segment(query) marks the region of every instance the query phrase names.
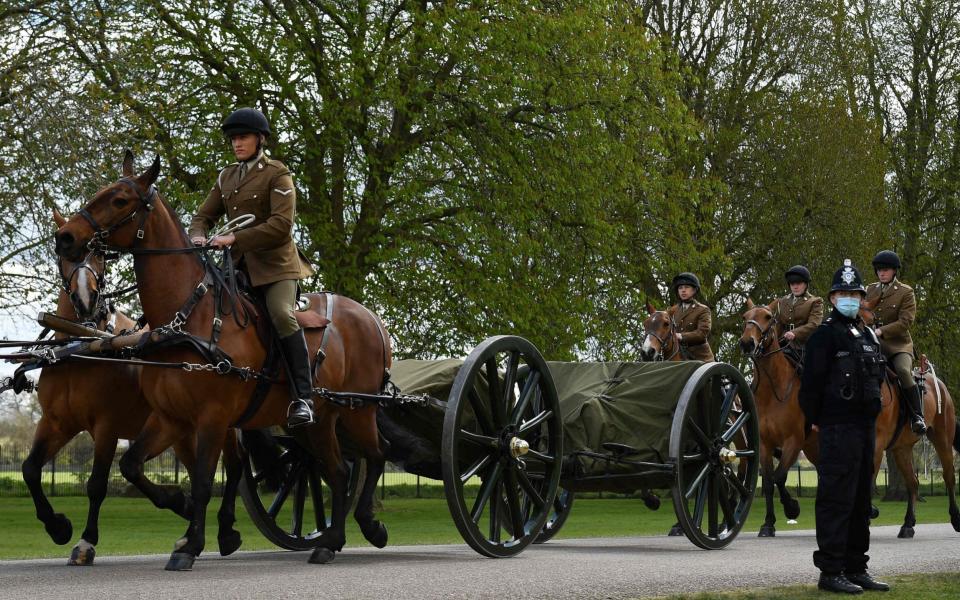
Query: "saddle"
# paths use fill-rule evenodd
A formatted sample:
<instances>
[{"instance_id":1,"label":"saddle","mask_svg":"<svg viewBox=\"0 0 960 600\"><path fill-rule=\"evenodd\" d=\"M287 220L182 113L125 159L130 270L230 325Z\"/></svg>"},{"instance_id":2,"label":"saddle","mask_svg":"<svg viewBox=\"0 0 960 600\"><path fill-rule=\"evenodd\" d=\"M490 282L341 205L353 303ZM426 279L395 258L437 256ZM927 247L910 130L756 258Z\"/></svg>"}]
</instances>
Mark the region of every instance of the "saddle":
<instances>
[{"instance_id":1,"label":"saddle","mask_svg":"<svg viewBox=\"0 0 960 600\"><path fill-rule=\"evenodd\" d=\"M804 349L792 343L788 343L782 347L783 349L783 354L794 368L798 377L802 377L804 357Z\"/></svg>"}]
</instances>

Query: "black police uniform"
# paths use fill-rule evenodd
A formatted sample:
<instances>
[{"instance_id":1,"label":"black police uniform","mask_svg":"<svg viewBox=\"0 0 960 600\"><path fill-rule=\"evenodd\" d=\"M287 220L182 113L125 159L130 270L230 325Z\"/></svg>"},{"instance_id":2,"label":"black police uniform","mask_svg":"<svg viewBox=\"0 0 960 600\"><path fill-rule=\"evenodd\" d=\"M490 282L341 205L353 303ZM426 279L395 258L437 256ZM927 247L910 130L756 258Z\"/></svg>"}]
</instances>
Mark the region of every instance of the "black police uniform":
<instances>
[{"instance_id":1,"label":"black police uniform","mask_svg":"<svg viewBox=\"0 0 960 600\"><path fill-rule=\"evenodd\" d=\"M825 577L864 574L868 563L869 533L875 438L875 420L881 409L881 385L884 361L878 341L871 330L858 318L850 319L835 309L808 339L799 399L808 424L816 424L819 428L818 486L815 511L818 550L814 552L814 563L822 572L821 587ZM848 264L836 273L832 291L842 290L863 291L859 273ZM841 577L847 586L851 583Z\"/></svg>"}]
</instances>

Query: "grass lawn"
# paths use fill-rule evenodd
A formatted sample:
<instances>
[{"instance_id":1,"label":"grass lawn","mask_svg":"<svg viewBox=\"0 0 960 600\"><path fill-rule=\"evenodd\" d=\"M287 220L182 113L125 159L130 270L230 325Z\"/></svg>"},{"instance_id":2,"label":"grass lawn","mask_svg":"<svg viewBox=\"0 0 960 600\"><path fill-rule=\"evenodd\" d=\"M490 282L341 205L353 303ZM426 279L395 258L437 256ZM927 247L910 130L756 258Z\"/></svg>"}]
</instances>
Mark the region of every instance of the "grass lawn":
<instances>
[{"instance_id":1,"label":"grass lawn","mask_svg":"<svg viewBox=\"0 0 960 600\"><path fill-rule=\"evenodd\" d=\"M939 573L937 574L916 574L890 577L882 579L891 585L891 592L877 593L868 592L856 597L863 598L876 598L886 600L938 600L960 597L960 573ZM820 591L814 585L806 585L752 590L743 590L721 593L706 593L658 597L664 600L798 600L833 598L839 598L844 596Z\"/></svg>"},{"instance_id":2,"label":"grass lawn","mask_svg":"<svg viewBox=\"0 0 960 600\"><path fill-rule=\"evenodd\" d=\"M173 543L185 530L187 524L171 513L157 510L146 499L108 497L101 512L99 555L168 553ZM70 545L61 547L52 542L35 516L32 501L28 498L0 498L0 559L66 557L83 530L87 503L86 497L56 497L51 499L55 509L65 514L73 521L74 535ZM576 500L571 516L557 537L608 537L664 534L675 520L672 507L667 500L658 511L650 511L637 499L583 499ZM391 545L462 543L443 499L387 498L378 517L388 525ZM243 534L243 550L265 550L275 548L254 528L238 500L238 530ZM949 522L946 497L933 497L918 506L917 518L919 523ZM777 524L779 530L813 528L813 498L801 498L801 514L797 525L787 525L780 511ZM903 503L880 503L881 514L875 525L901 524L905 507ZM216 552L216 525L215 512L220 503L216 497L208 514L208 551ZM743 536L758 530L763 518L763 505L755 501ZM366 544L351 517L348 521L348 545Z\"/></svg>"}]
</instances>

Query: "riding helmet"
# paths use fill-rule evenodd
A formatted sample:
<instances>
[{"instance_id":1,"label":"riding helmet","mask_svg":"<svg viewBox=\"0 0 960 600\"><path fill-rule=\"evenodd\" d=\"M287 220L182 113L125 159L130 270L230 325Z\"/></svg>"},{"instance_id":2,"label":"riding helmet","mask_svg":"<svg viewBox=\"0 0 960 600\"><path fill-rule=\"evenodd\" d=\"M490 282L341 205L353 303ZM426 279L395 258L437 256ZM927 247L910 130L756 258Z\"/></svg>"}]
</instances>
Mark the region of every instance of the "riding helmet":
<instances>
[{"instance_id":1,"label":"riding helmet","mask_svg":"<svg viewBox=\"0 0 960 600\"><path fill-rule=\"evenodd\" d=\"M892 268L897 270L901 270L901 261L898 255L894 252L890 250L884 250L877 253L872 262L875 271L881 268Z\"/></svg>"},{"instance_id":2,"label":"riding helmet","mask_svg":"<svg viewBox=\"0 0 960 600\"><path fill-rule=\"evenodd\" d=\"M854 267L849 259L844 259L844 266L837 270L834 275L830 292L839 291L856 291L865 296L866 294L859 271Z\"/></svg>"},{"instance_id":3,"label":"riding helmet","mask_svg":"<svg viewBox=\"0 0 960 600\"><path fill-rule=\"evenodd\" d=\"M672 281L672 288L676 291L679 285L689 285L695 288L699 293L700 287L700 282L695 274L687 272L683 272L674 277Z\"/></svg>"},{"instance_id":4,"label":"riding helmet","mask_svg":"<svg viewBox=\"0 0 960 600\"><path fill-rule=\"evenodd\" d=\"M789 284L802 282L808 284L811 282L811 276L809 271L804 265L795 265L785 272L785 276L786 280Z\"/></svg>"},{"instance_id":5,"label":"riding helmet","mask_svg":"<svg viewBox=\"0 0 960 600\"><path fill-rule=\"evenodd\" d=\"M270 137L271 131L269 123L265 116L258 110L251 108L241 108L231 113L224 121L221 128L224 134L228 137L248 133L258 133Z\"/></svg>"}]
</instances>

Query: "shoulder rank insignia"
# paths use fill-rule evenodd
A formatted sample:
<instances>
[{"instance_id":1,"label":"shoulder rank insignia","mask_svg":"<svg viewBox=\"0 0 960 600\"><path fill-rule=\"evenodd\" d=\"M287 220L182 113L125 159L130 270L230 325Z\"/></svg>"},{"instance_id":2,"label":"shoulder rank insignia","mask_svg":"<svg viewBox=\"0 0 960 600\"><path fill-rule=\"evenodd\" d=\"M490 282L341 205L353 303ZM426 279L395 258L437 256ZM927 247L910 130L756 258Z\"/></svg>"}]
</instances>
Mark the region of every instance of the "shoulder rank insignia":
<instances>
[{"instance_id":1,"label":"shoulder rank insignia","mask_svg":"<svg viewBox=\"0 0 960 600\"><path fill-rule=\"evenodd\" d=\"M274 191L284 196L285 196L289 194L294 191L291 189L282 190L278 188L275 188Z\"/></svg>"}]
</instances>

